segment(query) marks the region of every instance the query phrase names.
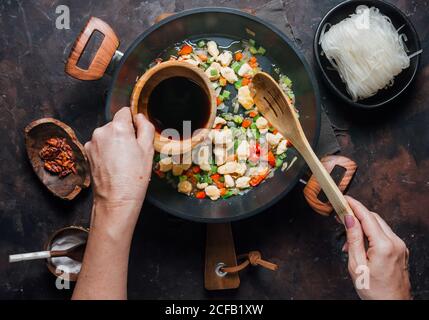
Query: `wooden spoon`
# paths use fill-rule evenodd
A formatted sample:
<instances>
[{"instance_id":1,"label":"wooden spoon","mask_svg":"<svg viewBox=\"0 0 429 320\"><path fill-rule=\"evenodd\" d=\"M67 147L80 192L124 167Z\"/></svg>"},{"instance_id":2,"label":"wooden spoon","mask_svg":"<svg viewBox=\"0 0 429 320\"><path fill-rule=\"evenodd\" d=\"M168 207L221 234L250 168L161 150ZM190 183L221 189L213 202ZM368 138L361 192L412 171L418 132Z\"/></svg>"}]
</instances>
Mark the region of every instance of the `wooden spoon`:
<instances>
[{"instance_id":1,"label":"wooden spoon","mask_svg":"<svg viewBox=\"0 0 429 320\"><path fill-rule=\"evenodd\" d=\"M304 133L292 104L290 100L272 77L266 73L262 72L255 75L252 82L255 93L254 100L259 110L264 116L283 136L289 140L302 156L310 168L342 222L344 223L345 214L354 215L347 201L329 174L318 159L311 147Z\"/></svg>"},{"instance_id":2,"label":"wooden spoon","mask_svg":"<svg viewBox=\"0 0 429 320\"><path fill-rule=\"evenodd\" d=\"M76 261L82 262L86 246L86 242L84 242L71 247L65 250L43 251L29 253L10 255L9 258L9 262L11 263L15 262L33 260L50 258L55 257L67 257Z\"/></svg>"}]
</instances>

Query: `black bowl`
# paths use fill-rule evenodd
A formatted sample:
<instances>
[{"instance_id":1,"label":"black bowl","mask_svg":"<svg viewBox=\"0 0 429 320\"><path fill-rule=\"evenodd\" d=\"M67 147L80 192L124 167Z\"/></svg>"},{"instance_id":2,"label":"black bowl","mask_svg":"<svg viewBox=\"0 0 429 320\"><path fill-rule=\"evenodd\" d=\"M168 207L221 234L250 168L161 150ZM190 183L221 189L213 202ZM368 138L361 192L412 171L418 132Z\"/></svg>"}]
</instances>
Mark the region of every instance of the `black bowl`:
<instances>
[{"instance_id":1,"label":"black bowl","mask_svg":"<svg viewBox=\"0 0 429 320\"><path fill-rule=\"evenodd\" d=\"M405 14L396 7L383 1L375 0L361 1L349 0L339 4L333 8L324 16L317 29L314 40L314 52L317 63L329 88L339 97L344 101L353 106L366 109L373 109L391 102L407 89L415 77L420 61L420 55L413 57L410 62L410 66L395 77L393 85L387 88L379 90L374 96L354 102L346 89L346 85L341 79L337 71L333 69L330 63L326 57L321 55L322 51L319 41L323 26L327 23L333 25L338 23L350 15L355 12L356 7L360 5L365 5L369 7L375 7L379 9L381 13L389 17L396 29L402 26L400 33L404 33L408 40L405 42L410 54L420 50L420 43L417 32Z\"/></svg>"}]
</instances>

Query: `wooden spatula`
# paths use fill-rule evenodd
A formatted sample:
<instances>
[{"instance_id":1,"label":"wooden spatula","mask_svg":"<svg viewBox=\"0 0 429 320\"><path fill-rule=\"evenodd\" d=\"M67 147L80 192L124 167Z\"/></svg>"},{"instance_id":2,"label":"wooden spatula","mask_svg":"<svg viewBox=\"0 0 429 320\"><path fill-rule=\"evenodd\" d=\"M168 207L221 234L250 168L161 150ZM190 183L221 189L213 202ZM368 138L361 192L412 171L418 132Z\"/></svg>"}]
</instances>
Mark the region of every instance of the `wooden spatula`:
<instances>
[{"instance_id":1,"label":"wooden spatula","mask_svg":"<svg viewBox=\"0 0 429 320\"><path fill-rule=\"evenodd\" d=\"M266 73L262 72L255 75L252 82L255 95L254 100L258 109L271 124L286 138L290 141L302 156L312 171L334 209L343 223L345 214L354 215L347 201L329 174L325 169L313 151L304 133L290 100L272 77Z\"/></svg>"}]
</instances>

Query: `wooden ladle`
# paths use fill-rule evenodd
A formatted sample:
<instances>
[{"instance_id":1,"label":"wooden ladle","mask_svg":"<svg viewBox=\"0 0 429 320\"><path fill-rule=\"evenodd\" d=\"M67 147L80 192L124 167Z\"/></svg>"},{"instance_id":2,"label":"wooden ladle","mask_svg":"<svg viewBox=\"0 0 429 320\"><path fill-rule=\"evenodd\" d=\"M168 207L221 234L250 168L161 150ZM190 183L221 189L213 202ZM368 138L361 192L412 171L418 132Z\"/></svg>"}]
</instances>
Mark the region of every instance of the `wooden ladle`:
<instances>
[{"instance_id":1,"label":"wooden ladle","mask_svg":"<svg viewBox=\"0 0 429 320\"><path fill-rule=\"evenodd\" d=\"M44 259L56 257L67 257L76 261L82 262L86 246L86 242L76 245L64 250L42 251L29 253L10 255L9 258L9 262L12 263L22 261L35 260L40 259Z\"/></svg>"},{"instance_id":2,"label":"wooden ladle","mask_svg":"<svg viewBox=\"0 0 429 320\"><path fill-rule=\"evenodd\" d=\"M264 116L284 137L288 139L302 156L312 171L331 204L341 220L344 224L344 215L354 215L347 201L329 174L318 159L311 147L306 137L290 100L272 77L266 73L262 72L256 74L253 79L254 100L258 109Z\"/></svg>"}]
</instances>

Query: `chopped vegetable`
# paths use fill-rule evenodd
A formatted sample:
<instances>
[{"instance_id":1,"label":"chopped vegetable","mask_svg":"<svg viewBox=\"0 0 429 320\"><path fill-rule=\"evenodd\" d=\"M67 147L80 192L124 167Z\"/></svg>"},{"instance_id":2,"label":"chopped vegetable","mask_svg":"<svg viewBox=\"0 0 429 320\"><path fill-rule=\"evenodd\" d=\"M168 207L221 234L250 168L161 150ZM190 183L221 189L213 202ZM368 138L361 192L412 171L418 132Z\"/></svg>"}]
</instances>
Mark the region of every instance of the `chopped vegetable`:
<instances>
[{"instance_id":1,"label":"chopped vegetable","mask_svg":"<svg viewBox=\"0 0 429 320\"><path fill-rule=\"evenodd\" d=\"M248 85L250 82L251 81L247 78L243 78L241 81L241 85L244 86Z\"/></svg>"},{"instance_id":2,"label":"chopped vegetable","mask_svg":"<svg viewBox=\"0 0 429 320\"><path fill-rule=\"evenodd\" d=\"M241 63L236 61L232 63L231 66L231 67L235 73L239 73L238 72L241 67L243 63Z\"/></svg>"},{"instance_id":3,"label":"chopped vegetable","mask_svg":"<svg viewBox=\"0 0 429 320\"><path fill-rule=\"evenodd\" d=\"M199 54L197 55L199 59L203 62L206 62L208 59L207 55L203 54Z\"/></svg>"},{"instance_id":4,"label":"chopped vegetable","mask_svg":"<svg viewBox=\"0 0 429 320\"><path fill-rule=\"evenodd\" d=\"M266 49L262 47L259 47L258 50L258 54L263 55L266 53Z\"/></svg>"},{"instance_id":5,"label":"chopped vegetable","mask_svg":"<svg viewBox=\"0 0 429 320\"><path fill-rule=\"evenodd\" d=\"M242 87L242 80L240 80L236 82L235 81L234 85L237 90L241 87Z\"/></svg>"},{"instance_id":6,"label":"chopped vegetable","mask_svg":"<svg viewBox=\"0 0 429 320\"><path fill-rule=\"evenodd\" d=\"M242 124L243 120L243 117L239 115L235 115L233 119L234 122L238 124Z\"/></svg>"},{"instance_id":7,"label":"chopped vegetable","mask_svg":"<svg viewBox=\"0 0 429 320\"><path fill-rule=\"evenodd\" d=\"M235 193L231 190L229 190L223 195L222 196L223 199L227 199L235 195Z\"/></svg>"},{"instance_id":8,"label":"chopped vegetable","mask_svg":"<svg viewBox=\"0 0 429 320\"><path fill-rule=\"evenodd\" d=\"M223 77L222 76L219 80L219 85L223 87L227 85L227 80Z\"/></svg>"},{"instance_id":9,"label":"chopped vegetable","mask_svg":"<svg viewBox=\"0 0 429 320\"><path fill-rule=\"evenodd\" d=\"M204 199L206 197L206 193L204 191L200 191L195 194L196 198L200 199Z\"/></svg>"},{"instance_id":10,"label":"chopped vegetable","mask_svg":"<svg viewBox=\"0 0 429 320\"><path fill-rule=\"evenodd\" d=\"M260 184L265 178L265 176L263 175L260 175L252 177L249 183L252 187L254 187Z\"/></svg>"},{"instance_id":11,"label":"chopped vegetable","mask_svg":"<svg viewBox=\"0 0 429 320\"><path fill-rule=\"evenodd\" d=\"M200 166L193 166L192 169L193 173L197 174L197 173L201 172L201 170Z\"/></svg>"},{"instance_id":12,"label":"chopped vegetable","mask_svg":"<svg viewBox=\"0 0 429 320\"><path fill-rule=\"evenodd\" d=\"M280 77L280 82L288 87L291 87L292 83L292 82L289 77L288 77L284 75Z\"/></svg>"},{"instance_id":13,"label":"chopped vegetable","mask_svg":"<svg viewBox=\"0 0 429 320\"><path fill-rule=\"evenodd\" d=\"M184 44L181 48L179 52L177 53L180 55L187 55L193 52L193 48L189 45L188 44Z\"/></svg>"},{"instance_id":14,"label":"chopped vegetable","mask_svg":"<svg viewBox=\"0 0 429 320\"><path fill-rule=\"evenodd\" d=\"M205 41L204 40L200 40L197 44L197 45L199 48L203 48L205 45Z\"/></svg>"},{"instance_id":15,"label":"chopped vegetable","mask_svg":"<svg viewBox=\"0 0 429 320\"><path fill-rule=\"evenodd\" d=\"M211 174L211 178L214 182L218 182L221 176L219 175L221 174L216 173L212 175Z\"/></svg>"},{"instance_id":16,"label":"chopped vegetable","mask_svg":"<svg viewBox=\"0 0 429 320\"><path fill-rule=\"evenodd\" d=\"M211 71L210 69L210 75L214 77L218 75L219 74L217 70L216 69L212 69Z\"/></svg>"},{"instance_id":17,"label":"chopped vegetable","mask_svg":"<svg viewBox=\"0 0 429 320\"><path fill-rule=\"evenodd\" d=\"M254 47L256 45L256 41L253 39L249 39L249 45Z\"/></svg>"},{"instance_id":18,"label":"chopped vegetable","mask_svg":"<svg viewBox=\"0 0 429 320\"><path fill-rule=\"evenodd\" d=\"M255 118L258 114L258 112L254 110L250 111L249 115L251 118Z\"/></svg>"},{"instance_id":19,"label":"chopped vegetable","mask_svg":"<svg viewBox=\"0 0 429 320\"><path fill-rule=\"evenodd\" d=\"M253 46L249 48L250 53L254 55L258 53L258 50L254 47Z\"/></svg>"},{"instance_id":20,"label":"chopped vegetable","mask_svg":"<svg viewBox=\"0 0 429 320\"><path fill-rule=\"evenodd\" d=\"M185 175L181 175L180 177L179 175L179 182L185 181L189 178Z\"/></svg>"},{"instance_id":21,"label":"chopped vegetable","mask_svg":"<svg viewBox=\"0 0 429 320\"><path fill-rule=\"evenodd\" d=\"M222 94L223 100L228 100L230 96L231 92L230 94L230 91L226 90L224 90Z\"/></svg>"},{"instance_id":22,"label":"chopped vegetable","mask_svg":"<svg viewBox=\"0 0 429 320\"><path fill-rule=\"evenodd\" d=\"M225 188L220 188L220 195L223 196L227 193L227 189Z\"/></svg>"},{"instance_id":23,"label":"chopped vegetable","mask_svg":"<svg viewBox=\"0 0 429 320\"><path fill-rule=\"evenodd\" d=\"M276 165L276 159L272 151L269 151L268 154L268 162L271 167L275 167Z\"/></svg>"},{"instance_id":24,"label":"chopped vegetable","mask_svg":"<svg viewBox=\"0 0 429 320\"><path fill-rule=\"evenodd\" d=\"M242 123L242 127L245 128L247 128L251 126L252 122L252 121L248 119L244 119Z\"/></svg>"},{"instance_id":25,"label":"chopped vegetable","mask_svg":"<svg viewBox=\"0 0 429 320\"><path fill-rule=\"evenodd\" d=\"M235 59L236 61L240 61L243 57L243 54L241 52L237 52L235 55Z\"/></svg>"}]
</instances>

